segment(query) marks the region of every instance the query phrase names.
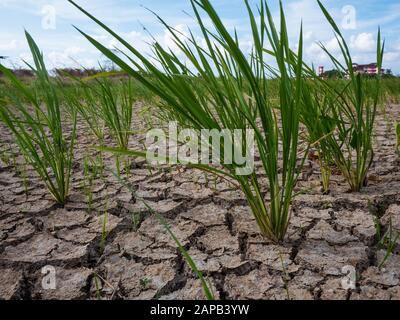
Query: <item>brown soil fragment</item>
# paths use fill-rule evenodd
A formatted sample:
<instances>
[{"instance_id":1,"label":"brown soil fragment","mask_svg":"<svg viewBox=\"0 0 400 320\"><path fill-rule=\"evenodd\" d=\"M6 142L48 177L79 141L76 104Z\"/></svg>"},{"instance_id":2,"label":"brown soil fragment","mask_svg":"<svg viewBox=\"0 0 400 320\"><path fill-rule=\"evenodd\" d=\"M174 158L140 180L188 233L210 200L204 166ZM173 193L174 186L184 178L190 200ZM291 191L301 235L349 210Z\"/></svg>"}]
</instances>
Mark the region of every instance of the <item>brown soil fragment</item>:
<instances>
[{"instance_id":1,"label":"brown soil fragment","mask_svg":"<svg viewBox=\"0 0 400 320\"><path fill-rule=\"evenodd\" d=\"M319 221L307 234L308 238L312 240L322 240L326 241L329 245L343 245L357 240L358 239L345 230L341 231L335 231L329 223L325 221Z\"/></svg>"},{"instance_id":2,"label":"brown soil fragment","mask_svg":"<svg viewBox=\"0 0 400 320\"><path fill-rule=\"evenodd\" d=\"M208 227L223 225L225 224L226 215L227 211L224 208L214 204L208 204L206 205L200 205L186 212L183 212L181 216L184 218L200 223L205 226Z\"/></svg>"},{"instance_id":3,"label":"brown soil fragment","mask_svg":"<svg viewBox=\"0 0 400 320\"><path fill-rule=\"evenodd\" d=\"M73 260L80 260L84 259L87 253L87 245L78 246L71 243L54 238L52 235L45 233L41 233L36 235L24 242L15 246L7 246L4 250L0 262L4 261L12 264L15 263L32 263L39 264L54 263L58 261L67 262Z\"/></svg>"},{"instance_id":4,"label":"brown soil fragment","mask_svg":"<svg viewBox=\"0 0 400 320\"><path fill-rule=\"evenodd\" d=\"M322 241L309 240L303 244L302 244L296 257L295 261L305 268L319 272L326 275L333 275L337 276L342 275L342 268L347 265L355 268L364 265L368 265L368 261L367 247L362 244L356 243L351 243L340 246L332 246L327 243L328 242Z\"/></svg>"},{"instance_id":5,"label":"brown soil fragment","mask_svg":"<svg viewBox=\"0 0 400 320\"><path fill-rule=\"evenodd\" d=\"M281 277L268 274L268 270L264 268L260 268L252 271L246 275L238 276L234 274L228 275L225 279L225 283L224 290L229 293L229 298L234 299L271 299L274 294L271 290L278 288L283 291L284 289L284 283Z\"/></svg>"},{"instance_id":6,"label":"brown soil fragment","mask_svg":"<svg viewBox=\"0 0 400 320\"><path fill-rule=\"evenodd\" d=\"M21 271L15 270L8 268L1 270L0 275L0 300L4 300L17 299L22 298L19 293L23 280L23 274Z\"/></svg>"},{"instance_id":7,"label":"brown soil fragment","mask_svg":"<svg viewBox=\"0 0 400 320\"><path fill-rule=\"evenodd\" d=\"M247 251L247 255L248 259L259 262L271 269L284 272L291 273L298 271L301 268L297 265L290 259L291 253L291 248L287 248L282 246L271 244L265 244L261 243L259 244L250 244L250 245Z\"/></svg>"},{"instance_id":8,"label":"brown soil fragment","mask_svg":"<svg viewBox=\"0 0 400 320\"><path fill-rule=\"evenodd\" d=\"M200 280L196 279L189 278L183 288L175 291L169 294L161 296L159 300L206 300L203 290L202 285ZM216 299L220 298L219 297L214 281L209 281L211 285L210 284L210 289L213 293Z\"/></svg>"},{"instance_id":9,"label":"brown soil fragment","mask_svg":"<svg viewBox=\"0 0 400 320\"><path fill-rule=\"evenodd\" d=\"M104 277L104 281L101 281L101 292L110 296L117 294L129 299L153 299L162 293L168 291L168 287L172 285L175 278L175 269L172 263L168 261L156 264L148 265L121 257L117 255L113 255L104 263L99 267ZM96 290L94 282L92 284L92 292Z\"/></svg>"}]
</instances>

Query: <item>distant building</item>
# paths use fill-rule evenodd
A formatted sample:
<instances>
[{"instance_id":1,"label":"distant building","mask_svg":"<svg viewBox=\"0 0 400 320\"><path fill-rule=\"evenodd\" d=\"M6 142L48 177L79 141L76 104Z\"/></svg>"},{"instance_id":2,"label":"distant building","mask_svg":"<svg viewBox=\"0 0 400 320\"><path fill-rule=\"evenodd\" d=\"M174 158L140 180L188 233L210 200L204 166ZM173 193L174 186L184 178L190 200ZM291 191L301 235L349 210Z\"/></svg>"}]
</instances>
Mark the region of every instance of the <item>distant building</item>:
<instances>
[{"instance_id":1,"label":"distant building","mask_svg":"<svg viewBox=\"0 0 400 320\"><path fill-rule=\"evenodd\" d=\"M363 64L358 64L354 63L353 65L353 69L355 73L367 75L376 75L381 74L383 75L388 74L392 74L392 71L389 69L381 69L379 72L378 68L377 63Z\"/></svg>"},{"instance_id":2,"label":"distant building","mask_svg":"<svg viewBox=\"0 0 400 320\"><path fill-rule=\"evenodd\" d=\"M360 64L354 63L353 65L353 69L356 74L368 75L371 76L380 74L383 75L391 75L393 74L391 69L384 69L382 68L379 73L377 63L364 64ZM347 69L346 73L335 70L333 70L325 71L324 66L319 66L318 71L318 75L323 78L338 78L342 77L349 78L348 70Z\"/></svg>"},{"instance_id":3,"label":"distant building","mask_svg":"<svg viewBox=\"0 0 400 320\"><path fill-rule=\"evenodd\" d=\"M353 65L353 69L355 73L365 74L370 75L377 75L378 73L378 67L376 63L366 64L361 64L361 65L354 63Z\"/></svg>"}]
</instances>

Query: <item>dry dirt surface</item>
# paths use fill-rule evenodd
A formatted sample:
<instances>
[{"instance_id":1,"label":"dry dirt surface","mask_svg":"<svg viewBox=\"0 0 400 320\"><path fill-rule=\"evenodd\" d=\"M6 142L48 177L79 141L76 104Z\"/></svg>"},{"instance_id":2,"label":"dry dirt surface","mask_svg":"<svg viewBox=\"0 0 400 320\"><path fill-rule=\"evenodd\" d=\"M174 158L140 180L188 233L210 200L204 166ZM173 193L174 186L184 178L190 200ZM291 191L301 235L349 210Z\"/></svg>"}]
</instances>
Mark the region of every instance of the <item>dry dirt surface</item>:
<instances>
[{"instance_id":1,"label":"dry dirt surface","mask_svg":"<svg viewBox=\"0 0 400 320\"><path fill-rule=\"evenodd\" d=\"M210 281L217 298L222 299L400 299L400 267L399 242L383 268L377 268L386 254L386 248L379 245L376 225L381 226L381 234L387 229L391 220L394 230L400 231L400 179L399 158L395 152L395 137L393 127L387 119L398 118L400 106L388 107L387 114L378 115L375 144L376 152L367 187L360 193L348 193L348 187L340 175L333 175L331 194L323 195L320 189L318 164L308 160L296 190L303 192L293 201L293 214L286 241L279 245L268 242L259 235L257 226L241 192L223 180L215 179L198 171L182 168L149 169L145 161L137 160L130 165L130 174L123 174L132 189L166 219L174 232ZM188 267L176 246L159 222L139 200L107 170L104 178L93 181L91 208L84 189L83 159L95 143L84 125L80 124L71 195L68 204L63 208L55 204L34 172L28 168L25 177L11 166L0 165L0 299L205 299L200 283ZM52 266L55 271L56 289L47 289L43 284L45 266ZM2 148L17 151L8 132L0 123L0 139ZM353 268L357 272L356 289L346 289L345 272ZM115 160L112 155L104 154L104 165L109 168L115 168ZM106 235L102 230L106 211ZM140 144L132 143L132 148L140 148Z\"/></svg>"}]
</instances>

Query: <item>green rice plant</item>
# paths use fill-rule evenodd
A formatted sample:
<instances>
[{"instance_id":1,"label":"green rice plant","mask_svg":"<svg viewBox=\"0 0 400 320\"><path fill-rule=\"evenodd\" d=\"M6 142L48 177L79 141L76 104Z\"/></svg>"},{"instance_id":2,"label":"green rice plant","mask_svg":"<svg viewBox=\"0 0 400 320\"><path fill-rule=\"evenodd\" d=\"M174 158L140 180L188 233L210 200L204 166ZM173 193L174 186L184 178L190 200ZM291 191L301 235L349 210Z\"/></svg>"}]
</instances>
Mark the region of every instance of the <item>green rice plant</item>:
<instances>
[{"instance_id":1,"label":"green rice plant","mask_svg":"<svg viewBox=\"0 0 400 320\"><path fill-rule=\"evenodd\" d=\"M286 292L287 298L287 300L290 300L289 282L291 279L290 275L288 274L286 266L283 260L282 254L283 253L279 252L279 256L282 268L283 276L282 274L282 279L284 283L284 287Z\"/></svg>"},{"instance_id":2,"label":"green rice plant","mask_svg":"<svg viewBox=\"0 0 400 320\"><path fill-rule=\"evenodd\" d=\"M91 86L93 96L98 96L98 101L96 110L105 125L110 131L111 135L116 143L119 149L124 150L128 150L129 139L132 134L132 124L133 110L135 99L133 84L131 78L119 81L116 85L111 79L107 78L107 74L101 75L94 78L96 86ZM116 160L117 171L120 172L120 159L117 155ZM125 163L125 167L128 171L129 165Z\"/></svg>"},{"instance_id":3,"label":"green rice plant","mask_svg":"<svg viewBox=\"0 0 400 320\"><path fill-rule=\"evenodd\" d=\"M93 208L92 206L93 204L93 195L92 190L93 184L96 179L100 177L102 177L102 170L103 170L101 166L103 164L98 165L97 162L90 157L85 155L84 159L83 166L84 179L82 183L82 188L87 199L89 212L91 212ZM102 159L101 155L99 159Z\"/></svg>"},{"instance_id":4,"label":"green rice plant","mask_svg":"<svg viewBox=\"0 0 400 320\"><path fill-rule=\"evenodd\" d=\"M301 110L301 121L307 128L311 142L318 144L324 189L327 188L330 163L334 163L344 176L352 191L356 192L361 190L367 183L367 175L374 157L373 138L375 119L378 105L381 100L381 75L373 79L362 76L354 71L352 58L347 44L338 27L322 3L318 1L322 11L333 28L344 60L343 64L321 44L322 48L332 61L341 75L346 73L349 79L326 80L317 76L312 68L304 64L304 72L315 81L309 81L304 84L302 92L303 106L307 106ZM377 45L377 59L378 69L381 70L384 50L379 29ZM296 56L292 53L293 58L296 62Z\"/></svg>"},{"instance_id":5,"label":"green rice plant","mask_svg":"<svg viewBox=\"0 0 400 320\"><path fill-rule=\"evenodd\" d=\"M10 146L6 149L5 145L4 147L3 145L0 151L0 161L7 167L9 167L13 165L12 158L12 151L11 153L12 148Z\"/></svg>"},{"instance_id":6,"label":"green rice plant","mask_svg":"<svg viewBox=\"0 0 400 320\"><path fill-rule=\"evenodd\" d=\"M24 192L26 197L26 199L28 199L28 195L29 181L27 175L27 163L26 159L22 165L21 163L21 167L19 170L19 174L21 177L23 181Z\"/></svg>"},{"instance_id":7,"label":"green rice plant","mask_svg":"<svg viewBox=\"0 0 400 320\"><path fill-rule=\"evenodd\" d=\"M112 137L120 149L127 150L130 136L132 133L132 124L133 108L136 97L134 84L131 78L123 79L116 81L108 78L116 73L110 72L103 72L93 76L83 79L70 77L76 82L75 90L68 90L67 99L72 102L72 106L88 125L93 134L95 135L100 145L104 145L105 128L108 128ZM121 165L117 156L117 170L120 171L119 166Z\"/></svg>"},{"instance_id":8,"label":"green rice plant","mask_svg":"<svg viewBox=\"0 0 400 320\"><path fill-rule=\"evenodd\" d=\"M237 175L237 169L241 166L237 163L227 164L222 160L222 170L206 165L192 165L203 170L228 177L238 182L245 195L263 235L275 242L283 240L288 226L293 192L301 165L297 166L299 133L299 118L302 86L304 81L302 69L303 39L301 29L295 68L288 61L292 56L289 43L285 17L282 4L280 8L280 31L278 32L267 4L260 1L258 25L255 15L248 2L245 1L253 36L254 48L251 55L246 55L241 49L237 34L230 34L209 0L191 0L192 7L205 44L201 44L191 32L188 38L182 39L182 34L167 24L159 17L160 22L168 29L181 53L189 63L184 65L173 51L163 49L159 43L155 42L152 47L161 69L103 23L72 1L69 1L120 42L130 52L125 55L130 64L118 56L89 35L79 30L94 46L126 72L145 86L161 99L160 108L181 126L198 130L205 129L253 130L264 171L268 178L270 202L265 201L257 173L253 172L247 176ZM274 110L273 105L277 102L269 95L268 84L270 67L265 64L264 49L268 43L275 55L279 73L277 84L279 110ZM114 149L113 151L121 154L140 155L141 153ZM214 29L206 27L202 13L210 20ZM225 153L223 144L221 148L221 154ZM249 147L244 143L242 151ZM151 79L143 75L149 74Z\"/></svg>"},{"instance_id":9,"label":"green rice plant","mask_svg":"<svg viewBox=\"0 0 400 320\"><path fill-rule=\"evenodd\" d=\"M386 246L386 251L385 255L382 260L379 264L378 269L382 269L387 261L393 254L397 246L397 243L400 238L400 232L397 231L393 229L392 218L390 218L389 222L389 226L387 231L383 236L380 241L378 245L378 247L382 248Z\"/></svg>"},{"instance_id":10,"label":"green rice plant","mask_svg":"<svg viewBox=\"0 0 400 320\"><path fill-rule=\"evenodd\" d=\"M146 277L140 279L140 284L143 289L147 289L149 285L152 281L152 280Z\"/></svg>"},{"instance_id":11,"label":"green rice plant","mask_svg":"<svg viewBox=\"0 0 400 320\"><path fill-rule=\"evenodd\" d=\"M71 112L75 112L86 122L90 129L93 135L97 138L99 143L103 146L104 136L104 122L99 115L99 103L97 93L92 89L91 85L85 82L80 79L76 78L76 85L74 85L68 90L63 90L65 100L69 102L68 105L72 108Z\"/></svg>"},{"instance_id":12,"label":"green rice plant","mask_svg":"<svg viewBox=\"0 0 400 320\"><path fill-rule=\"evenodd\" d=\"M321 174L321 182L324 194L328 194L330 190L330 182L332 173L331 168L324 156L324 155L321 154L320 166Z\"/></svg>"},{"instance_id":13,"label":"green rice plant","mask_svg":"<svg viewBox=\"0 0 400 320\"><path fill-rule=\"evenodd\" d=\"M309 147L314 147L316 152L316 157L319 161L321 174L320 175L321 183L325 194L329 193L330 185L332 156L327 147L326 141L334 133L336 121L332 114L331 110L333 98L331 94L326 91L326 84L316 81L303 81L302 85L301 96L302 101L299 105L299 115L300 121L307 129L307 136L302 138L309 141ZM298 57L293 51L290 55L290 62L295 68L298 62ZM313 70L303 63L304 73L310 77L314 77ZM279 71L271 70L275 78L279 77ZM272 56L276 56L275 52L268 50L263 50Z\"/></svg>"},{"instance_id":14,"label":"green rice plant","mask_svg":"<svg viewBox=\"0 0 400 320\"><path fill-rule=\"evenodd\" d=\"M102 232L100 244L100 248L101 252L103 252L105 248L106 241L108 233L107 232L107 207L106 210L105 209L103 217Z\"/></svg>"},{"instance_id":15,"label":"green rice plant","mask_svg":"<svg viewBox=\"0 0 400 320\"><path fill-rule=\"evenodd\" d=\"M93 277L95 285L96 293L96 299L98 300L102 300L101 292L99 282L98 275L96 274L94 274L94 277Z\"/></svg>"},{"instance_id":16,"label":"green rice plant","mask_svg":"<svg viewBox=\"0 0 400 320\"><path fill-rule=\"evenodd\" d=\"M355 71L349 48L342 34L334 20L319 0L319 6L334 30L336 38L340 48L344 62L343 64L321 44L322 48L332 61L338 70L348 75L349 80L344 82L344 87L337 86L339 82L325 82L329 86L325 92L330 106L329 114L335 123L335 133L322 140L321 145L333 160L346 179L352 191L360 191L366 185L368 172L374 158L373 141L374 126L377 109L381 96L381 78L379 74L374 80L364 77ZM379 29L377 43L377 62L378 70L382 70L382 64L385 44L381 40L381 34ZM332 122L330 120L327 128L331 126Z\"/></svg>"},{"instance_id":17,"label":"green rice plant","mask_svg":"<svg viewBox=\"0 0 400 320\"><path fill-rule=\"evenodd\" d=\"M374 216L373 221L374 219L374 227L376 232L376 236L375 236L380 242L382 238L382 227L380 219L378 216ZM370 206L371 206L370 202L369 205Z\"/></svg>"},{"instance_id":18,"label":"green rice plant","mask_svg":"<svg viewBox=\"0 0 400 320\"><path fill-rule=\"evenodd\" d=\"M134 92L131 79L129 77L127 81L120 81L118 86L113 85L112 80L105 78L96 78L96 82L99 86L94 88L94 93L99 94L99 104L97 111L108 129L109 129L119 148L123 150L127 150L130 136L132 133L132 124L133 108L135 100Z\"/></svg>"},{"instance_id":19,"label":"green rice plant","mask_svg":"<svg viewBox=\"0 0 400 320\"><path fill-rule=\"evenodd\" d=\"M11 154L12 165L15 170L18 171L18 168L17 157L16 153L12 151Z\"/></svg>"},{"instance_id":20,"label":"green rice plant","mask_svg":"<svg viewBox=\"0 0 400 320\"><path fill-rule=\"evenodd\" d=\"M333 160L331 149L335 146L339 153L341 151L340 147L333 136L337 126L337 122L331 110L333 101L334 101L326 91L324 84L312 82L308 82L303 85L302 96L303 102L300 116L302 124L304 124L307 129L309 142L317 149L317 157L320 165L321 177L321 182L324 193L328 193L330 189L331 167Z\"/></svg>"},{"instance_id":21,"label":"green rice plant","mask_svg":"<svg viewBox=\"0 0 400 320\"><path fill-rule=\"evenodd\" d=\"M136 213L138 212L132 212L131 216L132 228L133 231L137 231L141 222L143 218L143 214L142 212Z\"/></svg>"},{"instance_id":22,"label":"green rice plant","mask_svg":"<svg viewBox=\"0 0 400 320\"><path fill-rule=\"evenodd\" d=\"M72 116L72 124L73 128L69 140L65 137L62 122L61 107L55 86L46 69L42 54L31 36L26 31L26 36L33 58L35 67L29 65L36 77L36 86L41 91L33 91L23 83L9 70L0 64L0 70L8 79L19 94L11 94L9 98L13 105L0 105L0 120L10 129L14 136L21 152L46 185L50 193L59 204L65 204L69 191L76 131L76 117ZM28 101L29 105L24 101Z\"/></svg>"},{"instance_id":23,"label":"green rice plant","mask_svg":"<svg viewBox=\"0 0 400 320\"><path fill-rule=\"evenodd\" d=\"M399 156L400 154L400 123L395 122L397 123L395 123L396 140L396 151Z\"/></svg>"}]
</instances>

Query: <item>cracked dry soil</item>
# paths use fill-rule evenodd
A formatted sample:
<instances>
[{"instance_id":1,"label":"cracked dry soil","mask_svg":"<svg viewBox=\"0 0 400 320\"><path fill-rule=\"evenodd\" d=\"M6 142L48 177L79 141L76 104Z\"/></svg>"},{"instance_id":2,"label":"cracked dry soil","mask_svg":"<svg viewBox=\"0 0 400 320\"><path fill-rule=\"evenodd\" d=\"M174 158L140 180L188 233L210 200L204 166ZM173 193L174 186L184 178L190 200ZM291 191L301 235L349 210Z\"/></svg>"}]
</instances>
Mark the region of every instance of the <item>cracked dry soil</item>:
<instances>
[{"instance_id":1,"label":"cracked dry soil","mask_svg":"<svg viewBox=\"0 0 400 320\"><path fill-rule=\"evenodd\" d=\"M400 240L393 254L380 271L378 267L386 253L385 247L378 246L377 223L383 232L388 228L391 219L393 228L400 232L400 180L399 159L395 152L395 137L393 127L381 113L377 119L375 142L376 156L370 172L368 186L360 193L348 193L345 181L340 175L333 175L331 194L323 195L320 190L318 165L310 159L306 165L303 177L296 189L304 192L293 201L293 215L285 243L278 245L268 242L259 235L257 226L242 194L226 182L192 169L174 168L148 169L145 161L137 160L131 165L130 174L124 175L131 187L157 211L165 217L175 233L197 264L209 279L217 298L230 299L400 299ZM11 166L0 165L0 299L96 299L99 295L104 299L204 299L200 283L184 261L174 243L154 216L107 170L104 177L93 182L91 208L82 187L85 178L83 172L83 159L94 143L85 126L80 122L71 194L68 204L63 208L55 204L33 171L28 167L25 180ZM56 290L43 290L42 267L52 265L56 272ZM342 284L344 266L353 266L357 273L357 288L346 290ZM16 149L7 130L0 123L0 139L3 149ZM400 106L390 106L386 112L397 119ZM104 164L114 168L115 159L110 155L104 154ZM107 211L107 236L104 240L102 231L104 211ZM141 135L132 138L132 148L140 148Z\"/></svg>"}]
</instances>

